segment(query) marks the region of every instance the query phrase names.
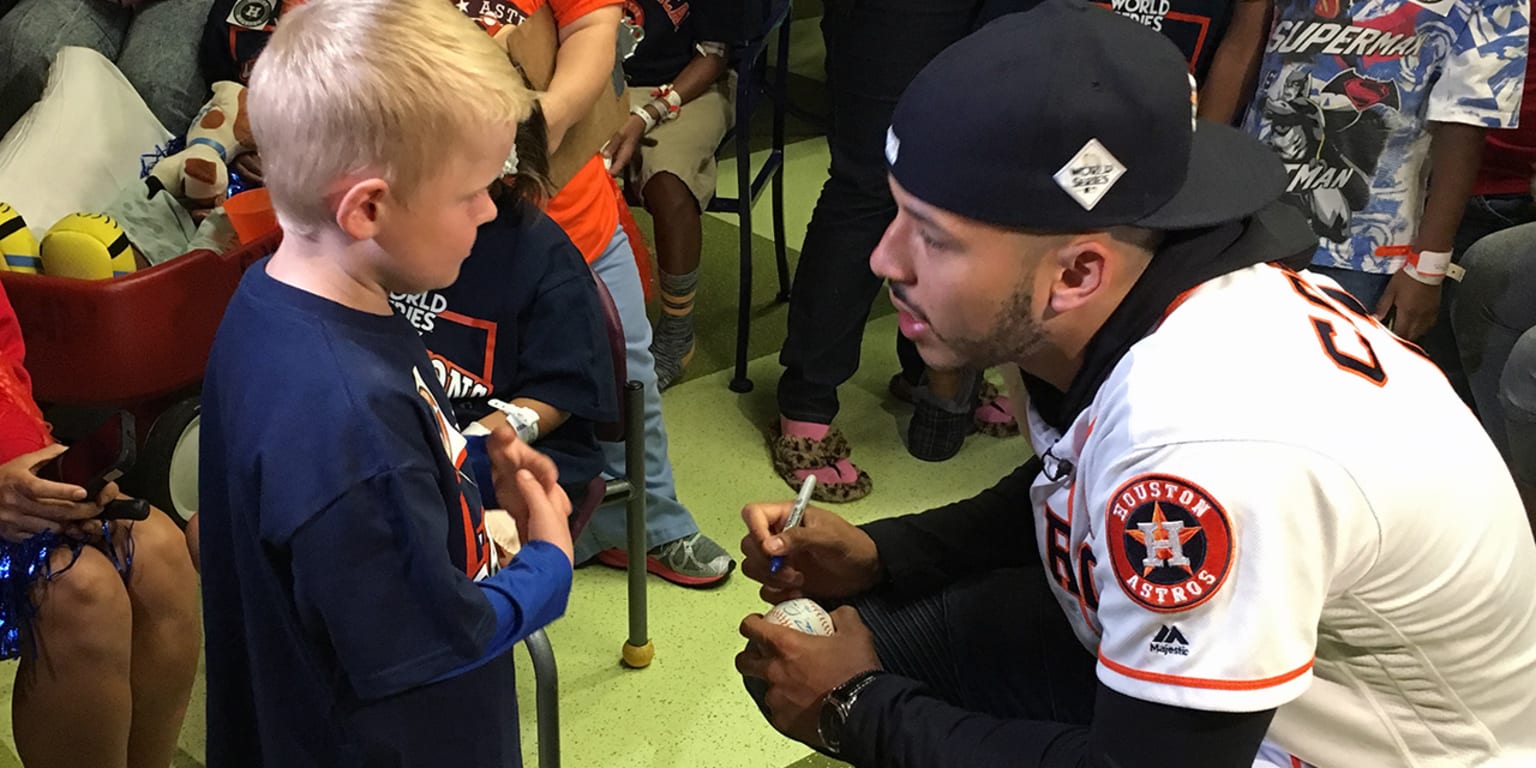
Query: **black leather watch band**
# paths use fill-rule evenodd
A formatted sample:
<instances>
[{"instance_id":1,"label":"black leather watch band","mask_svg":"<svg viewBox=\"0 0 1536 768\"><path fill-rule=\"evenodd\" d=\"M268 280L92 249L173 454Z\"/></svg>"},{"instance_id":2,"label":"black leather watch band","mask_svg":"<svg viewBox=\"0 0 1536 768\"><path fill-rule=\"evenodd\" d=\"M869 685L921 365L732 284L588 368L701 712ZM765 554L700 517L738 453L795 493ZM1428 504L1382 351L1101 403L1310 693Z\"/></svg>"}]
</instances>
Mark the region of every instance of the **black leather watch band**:
<instances>
[{"instance_id":1,"label":"black leather watch band","mask_svg":"<svg viewBox=\"0 0 1536 768\"><path fill-rule=\"evenodd\" d=\"M836 755L840 754L844 740L848 715L860 692L884 672L877 669L862 672L830 691L824 699L818 721L818 734L827 750Z\"/></svg>"}]
</instances>

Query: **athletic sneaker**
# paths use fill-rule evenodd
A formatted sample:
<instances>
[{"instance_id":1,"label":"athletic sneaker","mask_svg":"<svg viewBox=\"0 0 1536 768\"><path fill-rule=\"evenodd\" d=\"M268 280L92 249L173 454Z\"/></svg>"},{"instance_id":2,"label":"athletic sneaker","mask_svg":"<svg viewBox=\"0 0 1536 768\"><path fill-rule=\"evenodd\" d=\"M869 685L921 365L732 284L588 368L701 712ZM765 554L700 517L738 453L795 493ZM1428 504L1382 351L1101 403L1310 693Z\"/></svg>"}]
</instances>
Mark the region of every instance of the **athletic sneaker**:
<instances>
[{"instance_id":1,"label":"athletic sneaker","mask_svg":"<svg viewBox=\"0 0 1536 768\"><path fill-rule=\"evenodd\" d=\"M735 563L725 549L700 532L695 533L651 549L647 558L647 570L670 582L687 587L711 587L723 583L734 569ZM620 548L611 548L599 552L595 557L598 562L611 567L623 569L628 565L627 550Z\"/></svg>"}]
</instances>

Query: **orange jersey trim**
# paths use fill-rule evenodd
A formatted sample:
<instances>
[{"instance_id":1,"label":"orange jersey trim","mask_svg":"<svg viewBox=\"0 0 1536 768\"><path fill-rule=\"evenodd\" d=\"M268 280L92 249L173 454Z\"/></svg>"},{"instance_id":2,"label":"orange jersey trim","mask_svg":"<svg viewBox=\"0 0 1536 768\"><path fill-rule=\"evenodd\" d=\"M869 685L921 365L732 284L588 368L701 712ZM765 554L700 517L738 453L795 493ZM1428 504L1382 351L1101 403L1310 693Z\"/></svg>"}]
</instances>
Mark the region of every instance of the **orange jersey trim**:
<instances>
[{"instance_id":1,"label":"orange jersey trim","mask_svg":"<svg viewBox=\"0 0 1536 768\"><path fill-rule=\"evenodd\" d=\"M1186 301L1190 298L1193 293L1201 286L1197 285L1188 289L1176 296L1163 312L1159 322L1166 321L1168 317Z\"/></svg>"},{"instance_id":2,"label":"orange jersey trim","mask_svg":"<svg viewBox=\"0 0 1536 768\"><path fill-rule=\"evenodd\" d=\"M1171 675L1144 671L1132 668L1109 659L1101 651L1098 656L1098 661L1117 673L1136 679L1149 682L1215 690L1229 690L1233 691L1256 690L1273 687L1289 682L1307 672L1313 667L1314 660L1310 659L1304 664L1296 669L1273 677L1255 680L1222 680Z\"/></svg>"}]
</instances>

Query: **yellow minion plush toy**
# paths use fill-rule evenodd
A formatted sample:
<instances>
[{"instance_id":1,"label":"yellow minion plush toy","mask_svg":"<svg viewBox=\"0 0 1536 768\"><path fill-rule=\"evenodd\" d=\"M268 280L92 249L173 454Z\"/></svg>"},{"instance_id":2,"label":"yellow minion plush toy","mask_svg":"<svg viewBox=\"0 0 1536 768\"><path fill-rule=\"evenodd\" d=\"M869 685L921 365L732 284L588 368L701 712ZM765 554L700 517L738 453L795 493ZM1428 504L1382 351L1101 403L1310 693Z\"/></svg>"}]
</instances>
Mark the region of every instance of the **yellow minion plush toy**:
<instances>
[{"instance_id":1,"label":"yellow minion plush toy","mask_svg":"<svg viewBox=\"0 0 1536 768\"><path fill-rule=\"evenodd\" d=\"M19 212L7 203L0 202L0 269L33 274L39 272L39 245Z\"/></svg>"},{"instance_id":2,"label":"yellow minion plush toy","mask_svg":"<svg viewBox=\"0 0 1536 768\"><path fill-rule=\"evenodd\" d=\"M43 273L52 276L99 280L126 275L135 271L137 254L121 226L110 216L98 213L76 213L63 217L45 233L40 248L40 256Z\"/></svg>"}]
</instances>

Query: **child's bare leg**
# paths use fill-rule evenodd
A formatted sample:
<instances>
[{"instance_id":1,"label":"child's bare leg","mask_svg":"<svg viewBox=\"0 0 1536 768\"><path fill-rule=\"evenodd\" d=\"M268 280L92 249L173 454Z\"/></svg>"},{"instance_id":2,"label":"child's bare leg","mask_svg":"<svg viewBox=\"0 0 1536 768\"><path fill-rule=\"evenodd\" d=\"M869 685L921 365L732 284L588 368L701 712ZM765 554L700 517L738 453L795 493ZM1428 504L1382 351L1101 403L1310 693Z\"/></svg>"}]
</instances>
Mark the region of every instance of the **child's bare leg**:
<instances>
[{"instance_id":1,"label":"child's bare leg","mask_svg":"<svg viewBox=\"0 0 1536 768\"><path fill-rule=\"evenodd\" d=\"M197 579L182 531L163 513L155 509L147 520L133 524L133 562L127 589L132 605L132 675L133 715L127 762L130 768L164 768L172 762L195 675L201 636L201 625L198 602Z\"/></svg>"},{"instance_id":2,"label":"child's bare leg","mask_svg":"<svg viewBox=\"0 0 1536 768\"><path fill-rule=\"evenodd\" d=\"M39 610L32 623L33 644L24 651L16 682L12 714L17 752L28 768L95 766L121 768L126 765L131 723L130 642L132 615L128 594L119 573L103 553L87 546L72 566L49 582L39 582L32 591ZM54 566L61 569L69 564L70 553L65 549L54 554Z\"/></svg>"},{"instance_id":3,"label":"child's bare leg","mask_svg":"<svg viewBox=\"0 0 1536 768\"><path fill-rule=\"evenodd\" d=\"M694 350L694 328L693 309L701 258L702 220L698 201L685 183L673 173L661 172L653 176L646 184L643 193L647 210L653 215L662 298L662 313L656 325L651 349L655 356L659 387L664 389L679 378L690 361Z\"/></svg>"}]
</instances>

